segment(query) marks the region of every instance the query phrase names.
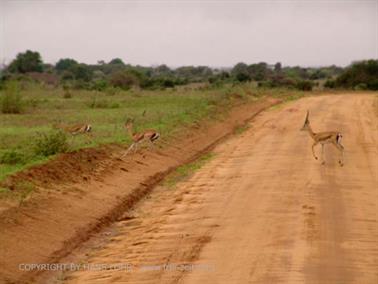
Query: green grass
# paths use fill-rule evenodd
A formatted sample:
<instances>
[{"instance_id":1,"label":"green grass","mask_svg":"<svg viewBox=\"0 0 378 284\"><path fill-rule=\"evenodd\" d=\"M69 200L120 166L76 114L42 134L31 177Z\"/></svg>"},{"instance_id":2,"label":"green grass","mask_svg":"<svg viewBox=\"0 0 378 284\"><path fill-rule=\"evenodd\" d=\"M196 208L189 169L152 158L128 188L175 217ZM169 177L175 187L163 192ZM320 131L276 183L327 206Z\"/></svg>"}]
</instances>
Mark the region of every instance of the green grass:
<instances>
[{"instance_id":1,"label":"green grass","mask_svg":"<svg viewBox=\"0 0 378 284\"><path fill-rule=\"evenodd\" d=\"M0 157L6 152L15 151L24 155L22 162L14 164L0 164L0 182L8 175L40 162L44 162L49 158L37 156L33 151L36 139L39 135L51 131L54 123L72 124L77 123L90 123L93 128L92 136L80 135L73 137L69 137L69 151L111 143L128 144L131 140L123 126L127 118L135 118L135 131L151 128L158 130L164 139L177 130L200 120L224 116L224 110L236 103L257 100L267 95L275 97L291 97L294 91L297 97L303 95L298 91L258 89L252 84L245 84L233 86L229 85L221 87L204 89L169 89L161 91L143 91L133 90L112 92L114 93L82 90L70 90L71 98L64 98L65 91L60 88L48 88L35 84L26 84L20 91L23 105L21 114L8 114L0 113ZM218 113L220 107L223 111Z\"/></svg>"},{"instance_id":2,"label":"green grass","mask_svg":"<svg viewBox=\"0 0 378 284\"><path fill-rule=\"evenodd\" d=\"M184 165L179 167L172 173L168 175L165 179L163 183L165 186L172 187L176 185L179 182L184 180L190 176L195 172L198 170L210 160L214 157L214 153L207 153L199 158L193 162Z\"/></svg>"}]
</instances>

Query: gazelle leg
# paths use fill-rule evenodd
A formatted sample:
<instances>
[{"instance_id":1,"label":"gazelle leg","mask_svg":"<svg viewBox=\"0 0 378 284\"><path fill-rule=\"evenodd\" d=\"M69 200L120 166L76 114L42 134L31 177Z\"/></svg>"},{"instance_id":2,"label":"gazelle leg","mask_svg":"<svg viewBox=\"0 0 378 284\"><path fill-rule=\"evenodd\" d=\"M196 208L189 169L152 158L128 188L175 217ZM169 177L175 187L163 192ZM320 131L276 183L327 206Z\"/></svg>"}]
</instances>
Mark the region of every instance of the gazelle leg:
<instances>
[{"instance_id":1,"label":"gazelle leg","mask_svg":"<svg viewBox=\"0 0 378 284\"><path fill-rule=\"evenodd\" d=\"M319 142L314 142L312 146L312 152L315 159L317 160L319 158L315 155L314 148L318 143Z\"/></svg>"},{"instance_id":2,"label":"gazelle leg","mask_svg":"<svg viewBox=\"0 0 378 284\"><path fill-rule=\"evenodd\" d=\"M130 151L134 148L135 144L136 143L132 143L126 151L121 157L121 158L127 155L129 152Z\"/></svg>"},{"instance_id":3,"label":"gazelle leg","mask_svg":"<svg viewBox=\"0 0 378 284\"><path fill-rule=\"evenodd\" d=\"M325 163L324 156L324 144L321 144L322 148L321 157L322 161L322 165L326 164Z\"/></svg>"},{"instance_id":4,"label":"gazelle leg","mask_svg":"<svg viewBox=\"0 0 378 284\"><path fill-rule=\"evenodd\" d=\"M340 166L343 166L344 162L344 147L339 143L335 142L331 143L340 151L340 155L339 162Z\"/></svg>"},{"instance_id":5,"label":"gazelle leg","mask_svg":"<svg viewBox=\"0 0 378 284\"><path fill-rule=\"evenodd\" d=\"M156 147L156 143L155 145L154 142L150 140L149 139L150 145L151 146L156 149L157 145Z\"/></svg>"}]
</instances>

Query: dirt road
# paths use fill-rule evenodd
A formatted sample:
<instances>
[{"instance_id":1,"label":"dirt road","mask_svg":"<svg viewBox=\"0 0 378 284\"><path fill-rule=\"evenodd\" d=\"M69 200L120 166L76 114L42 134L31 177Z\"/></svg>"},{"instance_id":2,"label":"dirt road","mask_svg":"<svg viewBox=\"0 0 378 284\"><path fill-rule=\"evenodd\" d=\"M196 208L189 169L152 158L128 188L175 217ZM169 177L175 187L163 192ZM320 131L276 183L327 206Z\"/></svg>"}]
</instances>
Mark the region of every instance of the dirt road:
<instances>
[{"instance_id":1,"label":"dirt road","mask_svg":"<svg viewBox=\"0 0 378 284\"><path fill-rule=\"evenodd\" d=\"M214 150L215 156L189 179L172 188L161 185L122 220L103 232L104 237L76 257L83 263L116 265L122 263L128 267L104 270L81 270L59 276L59 283L279 283L378 283L377 181L378 163L377 97L372 95L342 95L306 98L260 114L244 132L226 141ZM311 152L311 139L307 133L299 131L307 109L310 109L310 119L314 131L327 130L340 130L343 134L343 143L346 149L344 168L337 164L337 153L330 145L325 148L325 166L313 159Z\"/></svg>"}]
</instances>

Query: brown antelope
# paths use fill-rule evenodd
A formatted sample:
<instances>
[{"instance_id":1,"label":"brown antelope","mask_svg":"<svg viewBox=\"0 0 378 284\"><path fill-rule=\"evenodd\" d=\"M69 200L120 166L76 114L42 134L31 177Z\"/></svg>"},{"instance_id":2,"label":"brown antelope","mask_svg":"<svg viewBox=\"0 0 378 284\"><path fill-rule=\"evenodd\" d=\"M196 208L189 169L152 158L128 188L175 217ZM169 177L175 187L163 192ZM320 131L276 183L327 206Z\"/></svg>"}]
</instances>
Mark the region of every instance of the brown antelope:
<instances>
[{"instance_id":1,"label":"brown antelope","mask_svg":"<svg viewBox=\"0 0 378 284\"><path fill-rule=\"evenodd\" d=\"M54 124L53 127L59 129L63 130L65 132L70 134L74 136L78 134L88 133L91 132L92 128L93 127L89 124L76 124L72 125L58 124Z\"/></svg>"},{"instance_id":2,"label":"brown antelope","mask_svg":"<svg viewBox=\"0 0 378 284\"><path fill-rule=\"evenodd\" d=\"M322 161L322 164L325 164L324 157L324 145L327 144L331 143L332 144L339 150L340 154L339 162L340 166L343 166L344 152L344 148L342 144L341 145L342 133L333 131L314 133L310 125L309 116L309 111L307 111L307 113L305 121L303 127L302 126L301 131L308 131L314 142L312 146L312 151L313 155L316 160L318 159L314 152L314 148L316 145L320 143L322 147L321 157Z\"/></svg>"},{"instance_id":3,"label":"brown antelope","mask_svg":"<svg viewBox=\"0 0 378 284\"><path fill-rule=\"evenodd\" d=\"M126 128L133 141L133 142L127 150L125 154L121 156L126 155L130 150L134 149L134 152L136 152L138 144L146 140L150 142L151 144L158 139L159 139L160 135L156 130L152 129L144 130L143 132L139 132L139 133L133 131L133 124L134 120L128 119L125 124L125 128Z\"/></svg>"}]
</instances>

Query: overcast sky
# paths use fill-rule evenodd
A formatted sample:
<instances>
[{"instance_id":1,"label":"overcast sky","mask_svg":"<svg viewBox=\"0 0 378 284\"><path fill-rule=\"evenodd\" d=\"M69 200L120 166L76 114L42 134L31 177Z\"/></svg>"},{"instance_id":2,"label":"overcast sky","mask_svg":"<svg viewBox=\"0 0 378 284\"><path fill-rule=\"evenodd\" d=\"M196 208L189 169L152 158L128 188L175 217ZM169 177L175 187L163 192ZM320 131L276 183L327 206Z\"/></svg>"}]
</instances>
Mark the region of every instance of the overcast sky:
<instances>
[{"instance_id":1,"label":"overcast sky","mask_svg":"<svg viewBox=\"0 0 378 284\"><path fill-rule=\"evenodd\" d=\"M166 64L170 66L191 65L230 66L238 62L254 63L264 61L270 63L281 62L285 65L315 66L336 64L344 66L355 60L371 58L378 58L378 0L366 1L337 0L329 1L197 1L193 0L163 1L38 1L0 0L0 61L10 62L18 53L29 49L41 52L44 62L55 63L58 59L69 57L85 63L95 63L99 60L107 61L118 56L127 63L145 65Z\"/></svg>"}]
</instances>

